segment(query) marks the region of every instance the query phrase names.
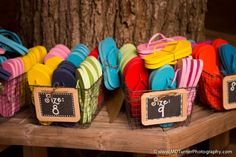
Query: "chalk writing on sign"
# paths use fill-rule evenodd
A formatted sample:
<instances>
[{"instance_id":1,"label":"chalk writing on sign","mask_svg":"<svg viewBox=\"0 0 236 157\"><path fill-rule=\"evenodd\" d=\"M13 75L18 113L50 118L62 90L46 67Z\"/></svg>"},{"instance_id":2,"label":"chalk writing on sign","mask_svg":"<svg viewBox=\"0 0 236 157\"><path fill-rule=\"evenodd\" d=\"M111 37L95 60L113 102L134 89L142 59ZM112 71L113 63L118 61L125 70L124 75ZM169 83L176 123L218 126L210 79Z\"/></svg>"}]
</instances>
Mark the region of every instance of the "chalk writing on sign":
<instances>
[{"instance_id":1,"label":"chalk writing on sign","mask_svg":"<svg viewBox=\"0 0 236 157\"><path fill-rule=\"evenodd\" d=\"M152 101L151 104L154 108L157 104L158 106L158 112L161 113L162 117L165 117L165 113L164 115L165 111L164 113L165 109L165 105L169 104L170 103L170 99L166 100L161 100L157 97L154 97L153 99L153 103Z\"/></svg>"},{"instance_id":2,"label":"chalk writing on sign","mask_svg":"<svg viewBox=\"0 0 236 157\"><path fill-rule=\"evenodd\" d=\"M59 115L60 113L58 108L58 104L59 106L61 102L64 102L64 98L58 97L54 97L56 96L52 97L52 95L48 93L47 95L46 93L46 98L44 99L45 103L48 103L46 104L50 103L54 104L52 106L52 113L55 115Z\"/></svg>"}]
</instances>

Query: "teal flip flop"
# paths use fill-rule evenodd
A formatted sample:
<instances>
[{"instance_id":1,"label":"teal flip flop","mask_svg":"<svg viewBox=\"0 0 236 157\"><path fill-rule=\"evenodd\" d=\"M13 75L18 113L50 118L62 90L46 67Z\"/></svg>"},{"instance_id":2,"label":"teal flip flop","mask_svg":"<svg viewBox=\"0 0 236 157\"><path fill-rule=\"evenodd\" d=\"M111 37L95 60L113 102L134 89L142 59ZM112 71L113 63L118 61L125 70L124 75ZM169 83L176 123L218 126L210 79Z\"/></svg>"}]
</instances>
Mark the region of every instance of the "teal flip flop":
<instances>
[{"instance_id":1,"label":"teal flip flop","mask_svg":"<svg viewBox=\"0 0 236 157\"><path fill-rule=\"evenodd\" d=\"M173 83L173 80L175 76L174 68L169 65L166 65L162 67L153 71L150 76L150 85L152 90L159 90L174 89L176 88L176 84L175 80Z\"/></svg>"},{"instance_id":2,"label":"teal flip flop","mask_svg":"<svg viewBox=\"0 0 236 157\"><path fill-rule=\"evenodd\" d=\"M150 85L152 90L158 90L175 89L176 87L176 81L173 82L175 75L175 73L174 68L169 65L166 65L162 67L153 71L152 72L149 79ZM160 124L161 127L164 128L172 127L174 123L167 123L163 124Z\"/></svg>"},{"instance_id":3,"label":"teal flip flop","mask_svg":"<svg viewBox=\"0 0 236 157\"><path fill-rule=\"evenodd\" d=\"M119 51L114 40L110 37L108 37L99 43L99 53L102 66L104 73L104 81L105 87L109 90L113 90L119 87L120 85L119 75L118 73L119 69L118 56Z\"/></svg>"}]
</instances>

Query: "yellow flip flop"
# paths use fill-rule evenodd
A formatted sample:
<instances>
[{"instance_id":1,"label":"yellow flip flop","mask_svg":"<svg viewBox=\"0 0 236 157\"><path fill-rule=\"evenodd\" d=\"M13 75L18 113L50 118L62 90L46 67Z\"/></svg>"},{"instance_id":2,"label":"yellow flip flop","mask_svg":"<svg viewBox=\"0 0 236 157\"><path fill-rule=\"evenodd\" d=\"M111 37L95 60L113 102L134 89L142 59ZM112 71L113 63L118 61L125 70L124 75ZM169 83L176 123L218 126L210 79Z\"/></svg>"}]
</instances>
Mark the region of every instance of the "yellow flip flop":
<instances>
[{"instance_id":1,"label":"yellow flip flop","mask_svg":"<svg viewBox=\"0 0 236 157\"><path fill-rule=\"evenodd\" d=\"M189 41L185 40L180 40L182 41L178 41L177 44L173 45L166 46L166 47L159 51L152 54L148 55L144 57L145 65L145 67L151 69L155 69L160 67L166 64L169 64L174 62L178 59L191 55L192 51L191 44Z\"/></svg>"}]
</instances>

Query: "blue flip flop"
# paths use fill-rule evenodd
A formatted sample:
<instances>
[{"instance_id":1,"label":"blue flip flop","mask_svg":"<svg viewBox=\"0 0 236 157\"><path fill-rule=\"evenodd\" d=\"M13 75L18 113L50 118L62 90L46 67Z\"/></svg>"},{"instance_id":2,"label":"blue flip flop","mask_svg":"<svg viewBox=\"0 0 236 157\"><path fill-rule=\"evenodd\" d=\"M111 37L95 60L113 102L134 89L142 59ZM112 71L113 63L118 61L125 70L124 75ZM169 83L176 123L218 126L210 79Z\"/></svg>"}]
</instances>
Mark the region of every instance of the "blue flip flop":
<instances>
[{"instance_id":1,"label":"blue flip flop","mask_svg":"<svg viewBox=\"0 0 236 157\"><path fill-rule=\"evenodd\" d=\"M82 44L80 44L76 45L72 50L72 54L74 52L81 54L86 58L88 55L90 51L86 45Z\"/></svg>"},{"instance_id":2,"label":"blue flip flop","mask_svg":"<svg viewBox=\"0 0 236 157\"><path fill-rule=\"evenodd\" d=\"M85 58L82 54L76 53L71 53L67 58L66 60L70 62L76 66L78 68L80 65L85 59Z\"/></svg>"},{"instance_id":3,"label":"blue flip flop","mask_svg":"<svg viewBox=\"0 0 236 157\"><path fill-rule=\"evenodd\" d=\"M21 41L19 37L14 33L10 31L2 29L0 29L0 47L1 47L7 51L10 52L15 52L20 54L21 55L25 55L28 51L28 49L23 46ZM6 37L10 37L10 39L8 38Z\"/></svg>"},{"instance_id":4,"label":"blue flip flop","mask_svg":"<svg viewBox=\"0 0 236 157\"><path fill-rule=\"evenodd\" d=\"M23 45L23 44L18 35L15 33L4 29L0 29L0 34L5 36L5 37L9 38L14 41L21 45Z\"/></svg>"},{"instance_id":5,"label":"blue flip flop","mask_svg":"<svg viewBox=\"0 0 236 157\"><path fill-rule=\"evenodd\" d=\"M105 87L109 90L113 90L119 87L120 86L119 73L118 75L119 70L119 66L118 59L119 50L116 45L116 43L110 36L99 43L99 54L102 65L102 66L104 73L104 81Z\"/></svg>"},{"instance_id":6,"label":"blue flip flop","mask_svg":"<svg viewBox=\"0 0 236 157\"><path fill-rule=\"evenodd\" d=\"M150 76L150 88L153 90L158 90L175 89L176 87L176 82L173 82L173 80L175 76L174 68L169 65L166 65L162 67L153 71Z\"/></svg>"},{"instance_id":7,"label":"blue flip flop","mask_svg":"<svg viewBox=\"0 0 236 157\"><path fill-rule=\"evenodd\" d=\"M235 74L236 72L236 60L235 62L236 56L236 48L229 44L225 44L220 47L219 48L219 54L221 62L221 70L224 75L233 74Z\"/></svg>"},{"instance_id":8,"label":"blue flip flop","mask_svg":"<svg viewBox=\"0 0 236 157\"><path fill-rule=\"evenodd\" d=\"M166 65L162 67L151 72L149 79L150 84L150 88L153 90L160 90L175 89L176 87L176 81L173 82L175 75L175 73L174 68L169 65ZM167 128L172 127L174 123L164 123L166 124L161 124L159 125L163 128Z\"/></svg>"}]
</instances>

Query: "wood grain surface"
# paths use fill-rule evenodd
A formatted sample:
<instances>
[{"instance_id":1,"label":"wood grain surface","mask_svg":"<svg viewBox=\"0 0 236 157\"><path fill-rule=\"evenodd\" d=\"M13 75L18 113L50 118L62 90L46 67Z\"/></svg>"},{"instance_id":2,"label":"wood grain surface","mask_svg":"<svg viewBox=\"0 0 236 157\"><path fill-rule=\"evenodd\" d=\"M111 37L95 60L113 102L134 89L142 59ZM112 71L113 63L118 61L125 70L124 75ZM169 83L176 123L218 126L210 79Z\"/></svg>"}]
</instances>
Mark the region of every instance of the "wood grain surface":
<instances>
[{"instance_id":1,"label":"wood grain surface","mask_svg":"<svg viewBox=\"0 0 236 157\"><path fill-rule=\"evenodd\" d=\"M177 149L183 149L220 134L236 127L236 110L233 110L225 112L213 112L207 108L201 106L195 105L192 118L192 122L187 126L184 125L167 129L154 128L131 130L128 125L126 115L122 112L113 123L109 123L108 113L105 106L95 119L91 126L85 130L78 127L74 128L67 128L56 126L45 126L35 125L30 115L30 111L27 109L19 113L14 117L5 122L1 122L0 129L0 144L11 145L40 146L38 147L54 147L75 148L86 149L103 150L116 151L131 152L151 154L156 154L158 150Z\"/></svg>"}]
</instances>

